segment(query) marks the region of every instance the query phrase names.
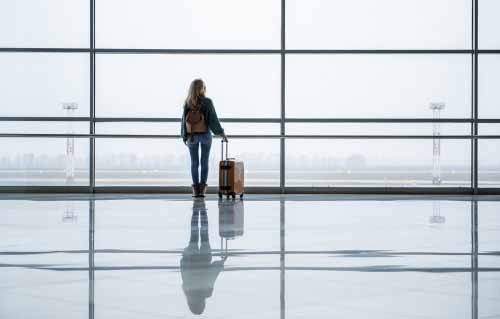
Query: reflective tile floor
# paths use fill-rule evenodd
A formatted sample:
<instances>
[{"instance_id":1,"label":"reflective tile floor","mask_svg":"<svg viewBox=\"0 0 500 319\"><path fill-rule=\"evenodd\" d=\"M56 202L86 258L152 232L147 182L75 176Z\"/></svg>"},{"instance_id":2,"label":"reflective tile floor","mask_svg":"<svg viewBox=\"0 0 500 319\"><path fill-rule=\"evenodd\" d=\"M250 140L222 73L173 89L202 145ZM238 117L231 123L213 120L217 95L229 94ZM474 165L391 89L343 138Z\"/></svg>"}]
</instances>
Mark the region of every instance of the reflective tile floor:
<instances>
[{"instance_id":1,"label":"reflective tile floor","mask_svg":"<svg viewBox=\"0 0 500 319\"><path fill-rule=\"evenodd\" d=\"M250 196L244 201L191 200L188 196L148 195L64 195L1 195L0 200L0 318L253 318L500 318L500 200L493 197L472 197L283 196Z\"/></svg>"}]
</instances>

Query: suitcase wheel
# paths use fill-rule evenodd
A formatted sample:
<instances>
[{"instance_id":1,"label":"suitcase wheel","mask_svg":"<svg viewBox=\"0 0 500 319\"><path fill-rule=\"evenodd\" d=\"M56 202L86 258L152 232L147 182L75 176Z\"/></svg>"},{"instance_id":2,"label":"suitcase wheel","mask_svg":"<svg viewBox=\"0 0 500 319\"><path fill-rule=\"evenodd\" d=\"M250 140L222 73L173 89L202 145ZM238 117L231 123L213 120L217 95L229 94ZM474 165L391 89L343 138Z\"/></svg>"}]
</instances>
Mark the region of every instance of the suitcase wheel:
<instances>
[{"instance_id":1,"label":"suitcase wheel","mask_svg":"<svg viewBox=\"0 0 500 319\"><path fill-rule=\"evenodd\" d=\"M243 199L244 194L242 192L240 195L240 199Z\"/></svg>"},{"instance_id":2,"label":"suitcase wheel","mask_svg":"<svg viewBox=\"0 0 500 319\"><path fill-rule=\"evenodd\" d=\"M221 192L218 192L218 197L221 199L223 196Z\"/></svg>"},{"instance_id":3,"label":"suitcase wheel","mask_svg":"<svg viewBox=\"0 0 500 319\"><path fill-rule=\"evenodd\" d=\"M235 199L236 195L234 192L231 194L233 201Z\"/></svg>"}]
</instances>

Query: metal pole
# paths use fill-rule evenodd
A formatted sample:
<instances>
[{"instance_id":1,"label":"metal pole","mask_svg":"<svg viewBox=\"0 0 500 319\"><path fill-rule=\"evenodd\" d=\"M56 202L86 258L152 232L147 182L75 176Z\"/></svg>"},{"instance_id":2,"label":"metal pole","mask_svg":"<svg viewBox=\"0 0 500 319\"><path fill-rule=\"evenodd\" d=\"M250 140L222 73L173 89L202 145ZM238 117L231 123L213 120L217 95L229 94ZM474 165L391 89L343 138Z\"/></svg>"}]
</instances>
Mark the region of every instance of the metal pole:
<instances>
[{"instance_id":1,"label":"metal pole","mask_svg":"<svg viewBox=\"0 0 500 319\"><path fill-rule=\"evenodd\" d=\"M281 58L281 90L280 94L281 98L280 119L280 136L281 134L280 143L280 191L282 194L285 193L285 141L284 137L285 133L285 127L286 109L285 105L286 91L285 87L286 81L286 56L285 52L286 48L286 39L285 20L286 16L285 5L286 0L281 0L281 48L280 52Z\"/></svg>"},{"instance_id":2,"label":"metal pole","mask_svg":"<svg viewBox=\"0 0 500 319\"><path fill-rule=\"evenodd\" d=\"M90 0L90 95L89 93L90 99L89 103L90 113L90 120L89 125L90 135L95 134L95 0ZM95 183L95 138L90 136L89 145L89 191L94 193Z\"/></svg>"},{"instance_id":3,"label":"metal pole","mask_svg":"<svg viewBox=\"0 0 500 319\"><path fill-rule=\"evenodd\" d=\"M473 45L473 61L474 71L473 78L474 76L473 97L473 133L472 131L473 136L478 136L478 48L478 6L479 0L474 0L474 7L473 14L474 12L473 27L474 42ZM473 179L472 183L473 193L477 195L478 189L478 139L473 139L472 143L473 143L472 151L473 161Z\"/></svg>"},{"instance_id":4,"label":"metal pole","mask_svg":"<svg viewBox=\"0 0 500 319\"><path fill-rule=\"evenodd\" d=\"M474 68L475 70L474 61L474 51L472 50L470 54L471 62L471 79L470 77L471 84L470 88L471 92L470 109L470 120L471 118L470 127L471 142L470 147L470 184L471 192L474 193L474 180L475 176L474 167L474 142L473 140L474 132L474 82L475 84L474 77ZM474 47L474 20L475 0L471 0L471 49L475 48Z\"/></svg>"}]
</instances>

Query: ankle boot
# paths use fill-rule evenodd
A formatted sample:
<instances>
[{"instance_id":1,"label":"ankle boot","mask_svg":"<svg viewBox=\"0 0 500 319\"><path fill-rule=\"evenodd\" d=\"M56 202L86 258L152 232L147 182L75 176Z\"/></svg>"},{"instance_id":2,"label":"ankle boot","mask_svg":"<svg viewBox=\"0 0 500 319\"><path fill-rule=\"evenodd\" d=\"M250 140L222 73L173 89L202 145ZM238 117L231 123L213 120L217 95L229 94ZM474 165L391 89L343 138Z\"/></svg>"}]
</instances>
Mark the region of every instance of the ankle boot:
<instances>
[{"instance_id":1,"label":"ankle boot","mask_svg":"<svg viewBox=\"0 0 500 319\"><path fill-rule=\"evenodd\" d=\"M192 197L200 197L200 185L198 184L192 184Z\"/></svg>"},{"instance_id":2,"label":"ankle boot","mask_svg":"<svg viewBox=\"0 0 500 319\"><path fill-rule=\"evenodd\" d=\"M208 185L206 184L200 184L200 195L201 197L205 197L205 195L207 191Z\"/></svg>"}]
</instances>

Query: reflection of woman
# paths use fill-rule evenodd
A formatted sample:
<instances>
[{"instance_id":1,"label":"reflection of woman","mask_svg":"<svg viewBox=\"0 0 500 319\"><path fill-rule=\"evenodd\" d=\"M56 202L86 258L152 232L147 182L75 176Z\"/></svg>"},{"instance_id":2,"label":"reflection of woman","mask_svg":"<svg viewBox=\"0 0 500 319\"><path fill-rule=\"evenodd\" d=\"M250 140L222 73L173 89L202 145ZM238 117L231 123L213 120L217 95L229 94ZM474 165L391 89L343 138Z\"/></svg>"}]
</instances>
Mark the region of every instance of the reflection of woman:
<instances>
[{"instance_id":1,"label":"reflection of woman","mask_svg":"<svg viewBox=\"0 0 500 319\"><path fill-rule=\"evenodd\" d=\"M191 219L191 232L188 246L184 250L180 264L182 280L182 287L186 297L189 308L193 314L199 314L203 313L205 306L205 300L212 295L214 285L217 277L223 269L223 261L218 261L212 262L212 252L209 241L208 230L208 221L207 212L204 200L195 200L193 203L193 211ZM201 236L200 246L198 246L198 241ZM198 220L200 220L201 226L198 225Z\"/></svg>"}]
</instances>

